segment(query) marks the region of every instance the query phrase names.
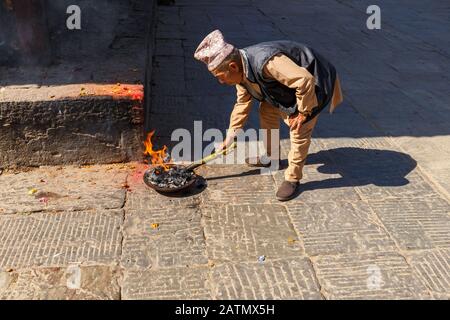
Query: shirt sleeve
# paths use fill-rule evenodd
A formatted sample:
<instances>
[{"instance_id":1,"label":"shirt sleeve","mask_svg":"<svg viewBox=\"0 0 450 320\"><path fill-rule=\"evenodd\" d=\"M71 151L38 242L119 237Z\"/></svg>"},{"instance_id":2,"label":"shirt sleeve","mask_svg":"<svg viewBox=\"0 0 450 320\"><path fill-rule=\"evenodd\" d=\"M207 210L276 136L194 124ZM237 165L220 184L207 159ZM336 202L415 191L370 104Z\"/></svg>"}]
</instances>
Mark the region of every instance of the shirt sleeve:
<instances>
[{"instance_id":1,"label":"shirt sleeve","mask_svg":"<svg viewBox=\"0 0 450 320\"><path fill-rule=\"evenodd\" d=\"M313 111L311 110L319 104L315 93L315 77L305 68L301 67L285 55L280 54L273 57L269 60L264 68L264 74L266 77L274 79L288 87L296 90L296 95L298 110L301 114L308 115Z\"/></svg>"},{"instance_id":2,"label":"shirt sleeve","mask_svg":"<svg viewBox=\"0 0 450 320\"><path fill-rule=\"evenodd\" d=\"M241 85L236 85L237 95L237 99L230 117L230 122L229 129L234 131L243 128L249 116L251 110L252 102L252 97L245 87Z\"/></svg>"}]
</instances>

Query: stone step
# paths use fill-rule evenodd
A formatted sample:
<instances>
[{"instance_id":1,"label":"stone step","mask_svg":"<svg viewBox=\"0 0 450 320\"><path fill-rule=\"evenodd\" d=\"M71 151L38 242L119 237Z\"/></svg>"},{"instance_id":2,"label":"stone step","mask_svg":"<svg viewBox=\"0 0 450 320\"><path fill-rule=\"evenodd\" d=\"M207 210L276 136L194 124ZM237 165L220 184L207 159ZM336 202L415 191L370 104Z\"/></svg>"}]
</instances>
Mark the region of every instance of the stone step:
<instances>
[{"instance_id":1,"label":"stone step","mask_svg":"<svg viewBox=\"0 0 450 320\"><path fill-rule=\"evenodd\" d=\"M26 86L10 86L3 88L0 94L0 167L6 168L11 167L70 164L113 163L140 159L143 135L143 86L134 84L75 84L69 85L40 87Z\"/></svg>"},{"instance_id":2,"label":"stone step","mask_svg":"<svg viewBox=\"0 0 450 320\"><path fill-rule=\"evenodd\" d=\"M142 158L144 130L144 104L149 101L152 63L156 7L156 0L126 0L112 3L106 0L95 1L79 0L75 1L63 0L58 2L39 1L38 5L46 14L35 12L31 15L40 21L44 19L47 25L31 35L32 40L38 44L42 37L48 38L50 62L44 63L36 50L31 51L24 47L14 47L14 43L20 43L21 32L5 39L5 34L0 31L0 43L5 40L5 46L19 58L0 59L0 168L7 168L50 165L112 163L138 160ZM8 19L0 19L0 30L8 30L14 27L32 28L33 24L27 20L17 20L18 11L12 9L5 13ZM77 5L81 11L81 28L73 30L66 26L66 8L71 5Z\"/></svg>"}]
</instances>

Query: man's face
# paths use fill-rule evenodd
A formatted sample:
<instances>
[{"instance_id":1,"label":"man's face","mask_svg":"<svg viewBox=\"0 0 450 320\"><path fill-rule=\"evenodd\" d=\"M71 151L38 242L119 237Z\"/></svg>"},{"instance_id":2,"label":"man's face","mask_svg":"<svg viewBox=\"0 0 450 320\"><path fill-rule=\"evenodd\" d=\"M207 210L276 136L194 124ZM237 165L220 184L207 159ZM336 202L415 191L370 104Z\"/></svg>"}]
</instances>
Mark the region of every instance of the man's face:
<instances>
[{"instance_id":1,"label":"man's face","mask_svg":"<svg viewBox=\"0 0 450 320\"><path fill-rule=\"evenodd\" d=\"M231 86L236 85L242 82L242 72L240 72L239 68L236 63L232 62L229 65L227 70L216 71L212 71L212 73L221 84L225 84Z\"/></svg>"}]
</instances>

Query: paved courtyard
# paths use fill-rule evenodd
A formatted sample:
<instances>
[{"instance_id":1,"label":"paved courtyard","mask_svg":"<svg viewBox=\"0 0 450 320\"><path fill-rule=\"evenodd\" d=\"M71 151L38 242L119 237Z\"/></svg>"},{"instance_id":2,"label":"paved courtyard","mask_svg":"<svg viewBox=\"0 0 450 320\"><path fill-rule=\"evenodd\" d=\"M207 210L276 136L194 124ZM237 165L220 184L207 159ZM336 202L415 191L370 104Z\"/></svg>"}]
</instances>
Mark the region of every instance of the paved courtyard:
<instances>
[{"instance_id":1,"label":"paved courtyard","mask_svg":"<svg viewBox=\"0 0 450 320\"><path fill-rule=\"evenodd\" d=\"M343 86L345 101L333 114L320 114L298 197L286 203L277 202L274 195L283 178L282 169L266 175L244 165L207 165L196 170L206 180L188 193L169 197L157 193L145 186L141 178L147 166L137 162L107 165L42 167L23 171L5 170L0 176L0 299L368 299L450 299L450 99L447 94L450 68L450 44L447 36L449 5L441 1L378 1L382 11L382 29L371 31L366 28L368 1L326 1L176 0L175 5L158 7L150 122L156 130L158 144L173 145L169 137L175 128L194 129L194 121L202 121L203 129L212 128L226 129L235 97L235 88L221 86L192 55L196 47L206 34L217 28L221 29L228 41L240 47L267 40L290 39L310 44L336 65ZM285 127L281 133L281 156L286 160L289 143ZM257 103L246 127L258 128Z\"/></svg>"}]
</instances>

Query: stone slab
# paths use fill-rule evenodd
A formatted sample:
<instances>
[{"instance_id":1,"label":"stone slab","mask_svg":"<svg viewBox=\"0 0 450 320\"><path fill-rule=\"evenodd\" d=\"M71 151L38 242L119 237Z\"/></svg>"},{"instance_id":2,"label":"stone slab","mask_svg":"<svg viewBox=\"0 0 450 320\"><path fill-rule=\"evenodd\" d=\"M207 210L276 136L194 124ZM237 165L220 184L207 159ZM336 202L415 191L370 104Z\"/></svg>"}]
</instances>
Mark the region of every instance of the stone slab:
<instances>
[{"instance_id":1,"label":"stone slab","mask_svg":"<svg viewBox=\"0 0 450 320\"><path fill-rule=\"evenodd\" d=\"M298 299L303 300L312 299L316 300L321 299L320 288L315 277L313 268L309 260L305 258L296 258L294 259L282 259L273 261L269 261L262 263L228 263L219 265L211 269L212 289L213 295L215 299L224 300L285 300Z\"/></svg>"},{"instance_id":2,"label":"stone slab","mask_svg":"<svg viewBox=\"0 0 450 320\"><path fill-rule=\"evenodd\" d=\"M208 277L208 267L190 268L183 267L179 268L171 268L156 270L151 270L143 271L135 270L125 271L122 289L122 299L127 300L176 300L180 299L197 300L207 300L211 299L209 278Z\"/></svg>"},{"instance_id":3,"label":"stone slab","mask_svg":"<svg viewBox=\"0 0 450 320\"><path fill-rule=\"evenodd\" d=\"M430 299L431 295L425 286L421 283L403 257L397 253L387 252L382 253L348 254L336 256L323 256L313 259L317 276L321 285L322 291L327 299L379 299L383 300L412 299Z\"/></svg>"},{"instance_id":4,"label":"stone slab","mask_svg":"<svg viewBox=\"0 0 450 320\"><path fill-rule=\"evenodd\" d=\"M65 212L53 214L49 213L39 213L29 216L0 216L0 268L24 268L38 266L66 266L73 263L98 264L105 264L118 263L121 253L121 243L122 239L121 228L123 217L123 210L111 210L107 211L85 211Z\"/></svg>"},{"instance_id":5,"label":"stone slab","mask_svg":"<svg viewBox=\"0 0 450 320\"><path fill-rule=\"evenodd\" d=\"M201 167L196 171L206 179L208 187L203 194L204 202L210 204L224 204L257 205L278 202L275 198L275 189L272 176L269 174L261 174L260 168L252 168L245 165L213 165L215 166Z\"/></svg>"},{"instance_id":6,"label":"stone slab","mask_svg":"<svg viewBox=\"0 0 450 320\"><path fill-rule=\"evenodd\" d=\"M126 191L124 187L129 168L127 165L112 165L108 166L98 166L76 167L72 166L60 167L44 167L25 172L6 172L0 176L0 214L22 214L46 211L64 211L98 209L117 209L122 207L125 201L125 195Z\"/></svg>"},{"instance_id":7,"label":"stone slab","mask_svg":"<svg viewBox=\"0 0 450 320\"><path fill-rule=\"evenodd\" d=\"M143 106L142 101L130 97L114 98L110 96L100 96L104 93L89 93L88 85L73 85L78 92L74 93L68 89L62 89L65 98L52 98L58 94L48 90L39 94L33 91L41 89L11 90L15 100L10 101L0 97L0 166L4 167L73 164L111 163L136 160L141 159L142 142ZM136 93L142 98L143 90L141 85ZM33 96L18 98L25 93ZM93 95L79 97L81 93ZM34 97L44 94L45 98Z\"/></svg>"},{"instance_id":8,"label":"stone slab","mask_svg":"<svg viewBox=\"0 0 450 320\"><path fill-rule=\"evenodd\" d=\"M264 256L269 260L302 255L303 251L301 241L295 232L284 206L280 205L266 205L238 205L216 206L206 206L202 208L203 221L208 257L213 261L217 261L236 262L241 261L251 262L258 261L259 256Z\"/></svg>"},{"instance_id":9,"label":"stone slab","mask_svg":"<svg viewBox=\"0 0 450 320\"><path fill-rule=\"evenodd\" d=\"M409 262L421 281L431 290L434 298L447 300L450 299L450 250L446 249L439 249L435 250L426 250L418 252L412 252L407 254L408 256Z\"/></svg>"},{"instance_id":10,"label":"stone slab","mask_svg":"<svg viewBox=\"0 0 450 320\"><path fill-rule=\"evenodd\" d=\"M311 256L350 253L355 254L359 253L374 252L392 251L396 249L395 243L390 237L376 215L371 210L369 205L361 201L355 202L345 202L298 203L287 203L287 208L296 230L302 237L304 244L306 253Z\"/></svg>"},{"instance_id":11,"label":"stone slab","mask_svg":"<svg viewBox=\"0 0 450 320\"><path fill-rule=\"evenodd\" d=\"M160 208L162 209L140 210L127 210L123 231L124 238L123 243L121 261L121 265L128 269L133 268L141 269L158 268L183 267L201 265L205 265L209 262L206 253L206 248L205 241L201 224L201 216L200 209L188 208L182 208L180 211L175 208Z\"/></svg>"},{"instance_id":12,"label":"stone slab","mask_svg":"<svg viewBox=\"0 0 450 320\"><path fill-rule=\"evenodd\" d=\"M370 201L369 204L371 208L377 215L390 234L395 240L400 248L407 250L417 249L446 248L450 247L450 206L445 200L439 199L402 199L378 201Z\"/></svg>"},{"instance_id":13,"label":"stone slab","mask_svg":"<svg viewBox=\"0 0 450 320\"><path fill-rule=\"evenodd\" d=\"M58 267L23 269L0 272L0 299L5 300L116 300L120 299L120 287L118 281L120 275L120 271L117 267L103 266L84 266L74 265L67 268Z\"/></svg>"}]
</instances>

